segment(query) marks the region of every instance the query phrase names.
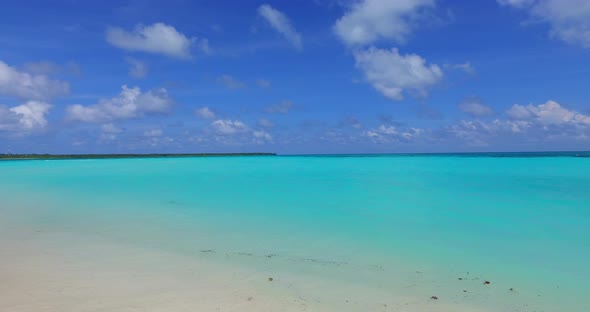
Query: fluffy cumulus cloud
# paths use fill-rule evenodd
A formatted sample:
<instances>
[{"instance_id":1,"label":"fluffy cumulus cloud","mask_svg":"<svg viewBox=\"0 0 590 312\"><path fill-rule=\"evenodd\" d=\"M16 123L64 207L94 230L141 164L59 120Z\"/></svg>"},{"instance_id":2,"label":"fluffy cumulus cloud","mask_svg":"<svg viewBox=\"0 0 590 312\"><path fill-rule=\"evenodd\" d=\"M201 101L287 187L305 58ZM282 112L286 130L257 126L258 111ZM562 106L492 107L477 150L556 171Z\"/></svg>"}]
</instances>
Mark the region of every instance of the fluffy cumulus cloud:
<instances>
[{"instance_id":1,"label":"fluffy cumulus cloud","mask_svg":"<svg viewBox=\"0 0 590 312\"><path fill-rule=\"evenodd\" d=\"M1 61L0 62L0 95L5 95L27 100L47 100L54 97L64 95L69 92L69 84L66 82L50 79L48 76L44 75L31 74L26 72L22 72Z\"/></svg>"},{"instance_id":2,"label":"fluffy cumulus cloud","mask_svg":"<svg viewBox=\"0 0 590 312\"><path fill-rule=\"evenodd\" d=\"M265 19L272 28L279 33L292 44L295 48L299 49L303 49L302 37L300 33L298 33L286 15L280 11L267 4L262 4L258 9L258 14Z\"/></svg>"},{"instance_id":3,"label":"fluffy cumulus cloud","mask_svg":"<svg viewBox=\"0 0 590 312\"><path fill-rule=\"evenodd\" d=\"M211 122L210 127L217 142L228 144L241 144L251 142L257 144L263 144L272 141L272 136L266 131L259 129L254 129L239 120L223 119L218 119Z\"/></svg>"},{"instance_id":4,"label":"fluffy cumulus cloud","mask_svg":"<svg viewBox=\"0 0 590 312\"><path fill-rule=\"evenodd\" d=\"M195 47L203 52L208 53L210 52L209 44L207 39L192 37L190 38L178 31L172 26L161 23L157 23L150 25L137 25L131 32L118 27L112 27L107 30L106 39L112 45L125 50L132 51L137 51L160 54L181 59L187 59L191 57L191 48Z\"/></svg>"},{"instance_id":5,"label":"fluffy cumulus cloud","mask_svg":"<svg viewBox=\"0 0 590 312\"><path fill-rule=\"evenodd\" d=\"M472 145L481 146L486 146L508 141L517 142L547 142L558 139L562 141L587 139L590 134L590 116L568 109L554 101L549 101L539 105L514 105L505 112L509 119L496 119L488 122L479 120L462 120L444 129L447 133Z\"/></svg>"},{"instance_id":6,"label":"fluffy cumulus cloud","mask_svg":"<svg viewBox=\"0 0 590 312\"><path fill-rule=\"evenodd\" d=\"M123 119L137 118L149 114L160 114L168 112L174 102L169 97L165 88L163 88L142 92L139 87L130 88L123 84L121 93L116 97L102 100L96 104L87 106L78 104L66 107L67 118L72 121L93 122L102 122Z\"/></svg>"},{"instance_id":7,"label":"fluffy cumulus cloud","mask_svg":"<svg viewBox=\"0 0 590 312\"><path fill-rule=\"evenodd\" d=\"M390 40L399 43L403 43L411 32L414 22L422 10L431 8L435 6L435 0L400 0L396 1L388 0L364 0L353 2L350 10L335 23L334 30L337 36L345 43L352 46L361 46L373 43L381 39Z\"/></svg>"},{"instance_id":8,"label":"fluffy cumulus cloud","mask_svg":"<svg viewBox=\"0 0 590 312\"><path fill-rule=\"evenodd\" d=\"M360 0L352 3L349 9L333 26L335 34L351 49L356 61L356 67L363 72L367 81L376 89L388 98L396 100L403 100L405 91L409 91L417 95L425 96L429 87L436 84L442 80L443 74L441 67L435 64L427 64L423 58L415 54L400 55L398 49L394 48L390 50L377 48L372 45L380 41L392 41L399 44L404 42L411 33L418 18L423 15L424 11L434 8L436 0L402 0L398 1L380 0ZM471 65L467 63L460 68L471 72Z\"/></svg>"},{"instance_id":9,"label":"fluffy cumulus cloud","mask_svg":"<svg viewBox=\"0 0 590 312\"><path fill-rule=\"evenodd\" d=\"M529 121L543 125L561 125L565 124L574 125L583 125L590 126L590 116L573 111L565 108L555 101L550 100L543 104L535 106L530 104L525 106L516 104L511 107L507 112L507 114L511 119Z\"/></svg>"},{"instance_id":10,"label":"fluffy cumulus cloud","mask_svg":"<svg viewBox=\"0 0 590 312\"><path fill-rule=\"evenodd\" d=\"M208 107L203 107L195 110L195 114L199 117L203 119L211 119L215 118L215 113Z\"/></svg>"},{"instance_id":11,"label":"fluffy cumulus cloud","mask_svg":"<svg viewBox=\"0 0 590 312\"><path fill-rule=\"evenodd\" d=\"M459 109L469 115L475 117L483 117L493 115L493 110L489 107L483 104L479 98L468 98L458 105Z\"/></svg>"},{"instance_id":12,"label":"fluffy cumulus cloud","mask_svg":"<svg viewBox=\"0 0 590 312\"><path fill-rule=\"evenodd\" d=\"M431 128L420 128L399 124L384 124L365 130L359 131L359 137L376 144L416 144L416 146L463 146L479 149L495 149L502 147L517 148L521 149L531 147L535 149L544 148L550 148L556 141L561 145L570 144L575 147L590 141L590 116L567 108L554 101L547 101L546 103L537 105L515 105L506 111L505 117L488 120L482 120L478 118L459 120L449 124Z\"/></svg>"},{"instance_id":13,"label":"fluffy cumulus cloud","mask_svg":"<svg viewBox=\"0 0 590 312\"><path fill-rule=\"evenodd\" d=\"M242 122L238 120L222 119L212 121L211 126L216 133L222 135L231 135L244 132L249 131L249 127Z\"/></svg>"},{"instance_id":14,"label":"fluffy cumulus cloud","mask_svg":"<svg viewBox=\"0 0 590 312\"><path fill-rule=\"evenodd\" d=\"M586 48L590 48L590 1L584 0L497 0L501 5L510 6L528 11L534 19L548 23L551 27L550 34L554 37L569 43L578 44Z\"/></svg>"},{"instance_id":15,"label":"fluffy cumulus cloud","mask_svg":"<svg viewBox=\"0 0 590 312\"><path fill-rule=\"evenodd\" d=\"M401 55L396 48L389 50L374 48L370 48L365 50L358 50L353 53L356 61L356 67L363 72L367 81L373 85L373 87L387 97L396 100L400 100L404 98L403 91L411 91L423 96L427 94L428 88L438 83L443 78L443 73L440 67L435 64L427 64L425 60L418 55L414 54Z\"/></svg>"},{"instance_id":16,"label":"fluffy cumulus cloud","mask_svg":"<svg viewBox=\"0 0 590 312\"><path fill-rule=\"evenodd\" d=\"M0 106L0 131L11 132L18 134L28 134L34 131L42 129L46 127L48 122L47 123L46 116L51 108L50 104L43 102L31 100L24 103L24 104L8 108Z\"/></svg>"}]
</instances>

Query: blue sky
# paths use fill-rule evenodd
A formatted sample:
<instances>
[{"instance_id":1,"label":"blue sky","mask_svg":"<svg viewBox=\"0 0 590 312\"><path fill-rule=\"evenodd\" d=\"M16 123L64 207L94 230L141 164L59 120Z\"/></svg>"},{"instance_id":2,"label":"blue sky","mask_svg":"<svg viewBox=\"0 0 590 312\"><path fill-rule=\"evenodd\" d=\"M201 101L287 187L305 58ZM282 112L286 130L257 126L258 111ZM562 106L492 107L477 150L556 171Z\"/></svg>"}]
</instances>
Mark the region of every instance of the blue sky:
<instances>
[{"instance_id":1,"label":"blue sky","mask_svg":"<svg viewBox=\"0 0 590 312\"><path fill-rule=\"evenodd\" d=\"M590 105L588 98L590 67L590 0L495 0L483 1L408 0L210 1L24 1L1 4L0 35L0 153L9 151L21 153L263 152L287 153L345 153L572 150L590 150Z\"/></svg>"}]
</instances>

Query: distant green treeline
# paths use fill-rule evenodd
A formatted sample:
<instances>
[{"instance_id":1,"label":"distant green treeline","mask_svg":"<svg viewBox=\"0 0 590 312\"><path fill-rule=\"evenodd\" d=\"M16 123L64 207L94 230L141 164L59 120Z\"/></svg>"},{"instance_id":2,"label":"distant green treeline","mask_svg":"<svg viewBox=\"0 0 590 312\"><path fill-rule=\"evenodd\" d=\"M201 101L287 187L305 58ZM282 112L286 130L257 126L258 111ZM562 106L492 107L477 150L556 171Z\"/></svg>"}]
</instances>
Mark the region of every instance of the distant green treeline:
<instances>
[{"instance_id":1,"label":"distant green treeline","mask_svg":"<svg viewBox=\"0 0 590 312\"><path fill-rule=\"evenodd\" d=\"M161 158L194 157L216 157L239 156L276 156L276 153L196 153L192 154L68 154L64 155L44 154L0 154L0 160L49 160L72 159L102 159L125 158Z\"/></svg>"}]
</instances>

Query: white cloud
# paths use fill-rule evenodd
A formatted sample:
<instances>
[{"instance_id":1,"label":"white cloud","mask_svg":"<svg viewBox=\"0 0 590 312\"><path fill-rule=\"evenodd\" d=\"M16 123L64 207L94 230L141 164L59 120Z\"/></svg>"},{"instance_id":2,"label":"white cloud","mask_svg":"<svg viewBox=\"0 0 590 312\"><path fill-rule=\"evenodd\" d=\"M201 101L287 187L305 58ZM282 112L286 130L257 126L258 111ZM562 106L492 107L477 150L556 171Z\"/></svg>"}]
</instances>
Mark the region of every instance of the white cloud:
<instances>
[{"instance_id":1,"label":"white cloud","mask_svg":"<svg viewBox=\"0 0 590 312\"><path fill-rule=\"evenodd\" d=\"M535 106L530 104L526 106L515 104L506 112L511 119L532 121L539 124L546 125L558 125L562 124L581 125L590 125L590 116L579 113L565 108L555 101L550 100L545 103Z\"/></svg>"},{"instance_id":2,"label":"white cloud","mask_svg":"<svg viewBox=\"0 0 590 312\"><path fill-rule=\"evenodd\" d=\"M46 100L51 98L69 93L69 86L67 82L57 80L53 80L44 75L37 75L19 71L0 60L0 95L14 96L21 99L32 100Z\"/></svg>"},{"instance_id":3,"label":"white cloud","mask_svg":"<svg viewBox=\"0 0 590 312\"><path fill-rule=\"evenodd\" d=\"M301 35L297 32L286 15L267 4L262 4L258 9L258 14L264 18L269 24L273 29L282 35L296 48L300 50L303 46L302 39Z\"/></svg>"},{"instance_id":4,"label":"white cloud","mask_svg":"<svg viewBox=\"0 0 590 312\"><path fill-rule=\"evenodd\" d=\"M266 112L271 113L287 114L291 109L293 105L291 101L287 100L284 100L280 102L280 103L272 105L266 108Z\"/></svg>"},{"instance_id":5,"label":"white cloud","mask_svg":"<svg viewBox=\"0 0 590 312\"><path fill-rule=\"evenodd\" d=\"M489 107L483 104L480 99L476 98L468 98L458 105L459 109L468 114L474 117L483 117L493 115L493 110Z\"/></svg>"},{"instance_id":6,"label":"white cloud","mask_svg":"<svg viewBox=\"0 0 590 312\"><path fill-rule=\"evenodd\" d=\"M497 0L500 4L526 10L530 13L532 17L549 24L551 28L550 32L551 36L558 38L566 42L580 45L586 48L590 48L590 1L584 0Z\"/></svg>"},{"instance_id":7,"label":"white cloud","mask_svg":"<svg viewBox=\"0 0 590 312\"><path fill-rule=\"evenodd\" d=\"M438 83L443 78L443 73L439 66L435 64L428 65L425 60L418 55L414 54L400 55L397 49L385 50L372 47L364 50L356 50L354 53L357 68L363 71L368 82L385 96L395 100L399 100L403 99L403 91L409 91L417 92L420 95L426 95L429 87Z\"/></svg>"},{"instance_id":8,"label":"white cloud","mask_svg":"<svg viewBox=\"0 0 590 312\"><path fill-rule=\"evenodd\" d=\"M148 91L142 93L139 87L130 88L123 84L121 93L114 98L101 100L98 104L86 106L78 104L66 107L67 118L70 120L86 122L101 122L122 119L136 118L149 114L167 113L174 102L168 96L166 89L162 88Z\"/></svg>"},{"instance_id":9,"label":"white cloud","mask_svg":"<svg viewBox=\"0 0 590 312\"><path fill-rule=\"evenodd\" d=\"M587 140L590 133L590 116L579 113L565 108L555 101L549 101L539 105L514 105L505 112L511 119L498 119L488 122L477 120L462 120L457 123L447 127L446 131L453 136L467 142L471 145L478 146L486 146L496 144L503 144L507 142L519 143L528 142L548 142L554 140L567 141L583 139Z\"/></svg>"},{"instance_id":10,"label":"white cloud","mask_svg":"<svg viewBox=\"0 0 590 312\"><path fill-rule=\"evenodd\" d=\"M263 144L267 142L272 142L272 135L266 131L258 129L253 129L241 121L239 120L223 119L219 119L212 122L210 126L214 133L216 141L225 144L242 144L250 141L256 144Z\"/></svg>"},{"instance_id":11,"label":"white cloud","mask_svg":"<svg viewBox=\"0 0 590 312\"><path fill-rule=\"evenodd\" d=\"M399 43L403 43L411 32L414 21L419 14L421 10L431 8L435 6L435 0L363 0L361 1L355 1L348 12L337 21L334 26L334 30L338 37L348 45L361 46L370 44L382 39L391 40Z\"/></svg>"},{"instance_id":12,"label":"white cloud","mask_svg":"<svg viewBox=\"0 0 590 312\"><path fill-rule=\"evenodd\" d=\"M179 32L172 26L161 23L156 23L148 26L142 25L137 25L133 31L128 31L118 27L112 27L107 30L106 39L109 43L124 50L137 51L160 54L176 58L187 59L191 57L191 47L195 46L203 52L209 53L210 50L207 39L190 38Z\"/></svg>"},{"instance_id":13,"label":"white cloud","mask_svg":"<svg viewBox=\"0 0 590 312\"><path fill-rule=\"evenodd\" d=\"M249 131L249 128L245 124L238 120L222 119L212 121L211 126L216 133L222 135L232 135L238 133Z\"/></svg>"},{"instance_id":14,"label":"white cloud","mask_svg":"<svg viewBox=\"0 0 590 312\"><path fill-rule=\"evenodd\" d=\"M46 116L49 112L52 106L48 103L32 100L24 103L24 104L8 108L0 106L0 131L8 131L23 135L46 127L48 123L46 119Z\"/></svg>"},{"instance_id":15,"label":"white cloud","mask_svg":"<svg viewBox=\"0 0 590 312\"><path fill-rule=\"evenodd\" d=\"M387 134L397 134L396 128L393 126L389 126L381 125L378 129L380 133Z\"/></svg>"},{"instance_id":16,"label":"white cloud","mask_svg":"<svg viewBox=\"0 0 590 312\"><path fill-rule=\"evenodd\" d=\"M217 78L217 82L222 84L226 87L230 89L242 89L246 87L245 83L235 78L230 75L225 74Z\"/></svg>"},{"instance_id":17,"label":"white cloud","mask_svg":"<svg viewBox=\"0 0 590 312\"><path fill-rule=\"evenodd\" d=\"M368 137L372 141L378 143L386 143L404 141L411 141L419 138L425 133L425 129L411 127L404 129L399 129L394 126L388 125L380 125L378 128L370 130L364 132L364 136Z\"/></svg>"},{"instance_id":18,"label":"white cloud","mask_svg":"<svg viewBox=\"0 0 590 312\"><path fill-rule=\"evenodd\" d=\"M149 69L146 63L137 59L128 57L129 58L126 58L127 63L130 65L129 74L131 77L138 78L138 79L146 77L148 73Z\"/></svg>"},{"instance_id":19,"label":"white cloud","mask_svg":"<svg viewBox=\"0 0 590 312\"><path fill-rule=\"evenodd\" d=\"M47 103L35 101L29 101L24 104L12 108L9 110L19 116L19 122L24 129L30 130L36 128L42 128L46 126L47 122L45 116L49 111L51 109L51 105Z\"/></svg>"},{"instance_id":20,"label":"white cloud","mask_svg":"<svg viewBox=\"0 0 590 312\"><path fill-rule=\"evenodd\" d=\"M195 110L195 114L199 117L203 119L211 119L215 118L215 113L212 111L207 107L203 107Z\"/></svg>"}]
</instances>

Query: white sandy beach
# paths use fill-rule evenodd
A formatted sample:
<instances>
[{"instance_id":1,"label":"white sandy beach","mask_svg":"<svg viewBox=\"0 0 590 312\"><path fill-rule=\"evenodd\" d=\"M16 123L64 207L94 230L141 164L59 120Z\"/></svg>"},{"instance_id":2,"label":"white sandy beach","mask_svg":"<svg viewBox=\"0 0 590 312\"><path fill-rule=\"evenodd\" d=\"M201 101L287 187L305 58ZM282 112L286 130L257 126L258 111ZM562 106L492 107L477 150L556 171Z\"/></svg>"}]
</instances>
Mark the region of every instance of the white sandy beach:
<instances>
[{"instance_id":1,"label":"white sandy beach","mask_svg":"<svg viewBox=\"0 0 590 312\"><path fill-rule=\"evenodd\" d=\"M423 297L403 297L387 289L368 289L359 285L345 284L289 274L275 275L271 272L259 271L249 268L196 260L192 258L102 240L98 238L80 237L64 233L59 234L30 231L12 234L21 236L4 235L0 241L0 311L22 312L143 311L368 311L486 311L475 306L446 298L444 292L439 293L440 299L432 301L426 293Z\"/></svg>"}]
</instances>

